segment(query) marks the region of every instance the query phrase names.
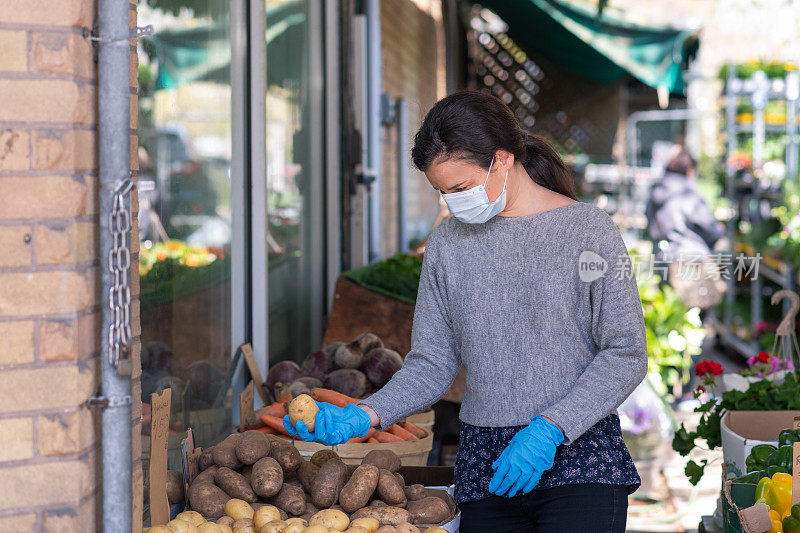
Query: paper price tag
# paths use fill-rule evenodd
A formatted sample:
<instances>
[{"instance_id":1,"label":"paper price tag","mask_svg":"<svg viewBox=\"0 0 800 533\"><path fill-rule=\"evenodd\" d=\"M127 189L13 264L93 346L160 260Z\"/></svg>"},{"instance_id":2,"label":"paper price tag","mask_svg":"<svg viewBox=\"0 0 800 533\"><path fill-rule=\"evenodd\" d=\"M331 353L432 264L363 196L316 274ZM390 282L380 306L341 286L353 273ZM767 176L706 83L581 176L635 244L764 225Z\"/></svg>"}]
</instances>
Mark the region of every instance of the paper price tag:
<instances>
[{"instance_id":1,"label":"paper price tag","mask_svg":"<svg viewBox=\"0 0 800 533\"><path fill-rule=\"evenodd\" d=\"M793 471L792 480L792 504L800 503L800 443L796 442L793 445L792 473Z\"/></svg>"},{"instance_id":2,"label":"paper price tag","mask_svg":"<svg viewBox=\"0 0 800 533\"><path fill-rule=\"evenodd\" d=\"M263 385L264 381L261 375L260 370L256 362L252 348L250 344L246 343L240 347L240 349L245 358L245 360L256 389L265 406L269 404L267 393Z\"/></svg>"},{"instance_id":3,"label":"paper price tag","mask_svg":"<svg viewBox=\"0 0 800 533\"><path fill-rule=\"evenodd\" d=\"M240 396L240 423L242 431L247 424L247 418L253 411L253 394L254 382L251 380Z\"/></svg>"},{"instance_id":4,"label":"paper price tag","mask_svg":"<svg viewBox=\"0 0 800 533\"><path fill-rule=\"evenodd\" d=\"M154 392L151 396L151 445L149 469L150 481L149 493L151 525L166 525L170 518L169 507L166 491L168 434L169 427L171 398L171 389L167 388L159 394Z\"/></svg>"}]
</instances>

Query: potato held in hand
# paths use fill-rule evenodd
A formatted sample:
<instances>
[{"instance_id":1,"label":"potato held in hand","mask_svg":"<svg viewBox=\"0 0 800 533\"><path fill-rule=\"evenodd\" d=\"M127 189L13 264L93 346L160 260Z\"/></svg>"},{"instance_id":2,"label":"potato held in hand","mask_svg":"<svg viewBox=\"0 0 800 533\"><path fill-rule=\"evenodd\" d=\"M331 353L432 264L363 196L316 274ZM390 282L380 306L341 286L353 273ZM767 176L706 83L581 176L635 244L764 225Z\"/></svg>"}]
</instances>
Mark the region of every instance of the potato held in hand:
<instances>
[{"instance_id":1,"label":"potato held in hand","mask_svg":"<svg viewBox=\"0 0 800 533\"><path fill-rule=\"evenodd\" d=\"M319 409L315 401L308 394L301 394L289 403L288 411L291 423L295 428L298 421L303 421L307 427L309 432L313 432L315 428L315 418Z\"/></svg>"}]
</instances>

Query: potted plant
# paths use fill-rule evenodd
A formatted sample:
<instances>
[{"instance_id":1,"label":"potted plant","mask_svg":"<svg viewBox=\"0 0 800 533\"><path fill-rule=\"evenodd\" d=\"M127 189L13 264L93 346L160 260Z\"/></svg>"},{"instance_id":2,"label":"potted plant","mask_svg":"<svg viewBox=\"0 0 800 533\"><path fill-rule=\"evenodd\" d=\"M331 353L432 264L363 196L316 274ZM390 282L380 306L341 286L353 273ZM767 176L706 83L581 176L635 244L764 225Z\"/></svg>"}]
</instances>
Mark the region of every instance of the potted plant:
<instances>
[{"instance_id":1,"label":"potted plant","mask_svg":"<svg viewBox=\"0 0 800 533\"><path fill-rule=\"evenodd\" d=\"M777 411L800 410L800 382L797 371L792 366L791 362L775 358L761 351L757 356L750 358L748 368L744 371L746 387L727 390L716 396L715 389L719 377L723 375L722 365L712 361L701 361L695 368L695 373L703 382L694 392L695 398L704 399L693 411L700 413L700 419L696 430L688 431L683 422L675 433L672 444L673 449L683 456L688 456L696 448L713 450L722 445L721 425L723 418L728 411ZM708 463L705 459L699 463L690 458L685 469L685 473L691 484L696 485L700 480ZM774 379L778 373L782 373L783 379ZM704 440L706 448L701 446Z\"/></svg>"}]
</instances>

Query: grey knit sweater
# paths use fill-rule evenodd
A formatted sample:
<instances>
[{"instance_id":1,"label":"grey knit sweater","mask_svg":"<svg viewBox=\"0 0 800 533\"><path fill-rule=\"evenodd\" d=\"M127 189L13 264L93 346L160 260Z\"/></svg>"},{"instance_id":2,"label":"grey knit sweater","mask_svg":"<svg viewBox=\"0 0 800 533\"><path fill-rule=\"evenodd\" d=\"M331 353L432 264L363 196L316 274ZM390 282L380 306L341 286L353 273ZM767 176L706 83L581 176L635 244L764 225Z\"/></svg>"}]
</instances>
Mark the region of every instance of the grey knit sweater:
<instances>
[{"instance_id":1,"label":"grey knit sweater","mask_svg":"<svg viewBox=\"0 0 800 533\"><path fill-rule=\"evenodd\" d=\"M556 422L565 432L568 445L601 419L613 412L644 378L647 368L647 351L642 308L630 259L620 233L609 216L598 207L579 202L534 215L521 217L495 217L484 224L465 224L451 217L431 233L426 247L413 323L411 348L403 365L388 384L362 402L376 411L384 429L402 418L430 406L446 393L462 363L466 369L466 388L459 419L474 426L491 427L526 425L538 413Z\"/></svg>"}]
</instances>

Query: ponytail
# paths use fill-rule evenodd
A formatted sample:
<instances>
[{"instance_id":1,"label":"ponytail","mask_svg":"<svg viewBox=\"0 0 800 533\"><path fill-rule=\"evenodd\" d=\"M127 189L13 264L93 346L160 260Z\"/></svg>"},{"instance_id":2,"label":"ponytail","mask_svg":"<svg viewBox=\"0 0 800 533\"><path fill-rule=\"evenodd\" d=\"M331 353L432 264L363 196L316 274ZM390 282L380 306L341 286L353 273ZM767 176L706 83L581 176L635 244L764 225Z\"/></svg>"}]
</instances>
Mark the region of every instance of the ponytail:
<instances>
[{"instance_id":1,"label":"ponytail","mask_svg":"<svg viewBox=\"0 0 800 533\"><path fill-rule=\"evenodd\" d=\"M416 135L412 155L415 166L424 173L434 161L455 157L473 162L487 170L498 149L502 149L512 153L523 166L533 181L544 187L568 197L577 200L571 173L551 144L541 137L523 131L512 111L500 99L488 92L476 91L464 91L449 95L436 103L426 116Z\"/></svg>"},{"instance_id":2,"label":"ponytail","mask_svg":"<svg viewBox=\"0 0 800 533\"><path fill-rule=\"evenodd\" d=\"M573 180L567 167L560 156L549 142L540 136L526 133L524 141L525 147L525 157L523 161L524 168L533 181L546 188L573 199L577 200L574 188Z\"/></svg>"}]
</instances>

